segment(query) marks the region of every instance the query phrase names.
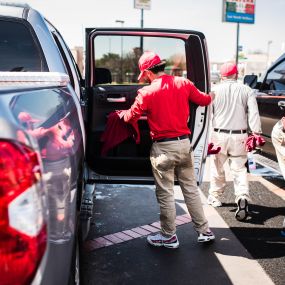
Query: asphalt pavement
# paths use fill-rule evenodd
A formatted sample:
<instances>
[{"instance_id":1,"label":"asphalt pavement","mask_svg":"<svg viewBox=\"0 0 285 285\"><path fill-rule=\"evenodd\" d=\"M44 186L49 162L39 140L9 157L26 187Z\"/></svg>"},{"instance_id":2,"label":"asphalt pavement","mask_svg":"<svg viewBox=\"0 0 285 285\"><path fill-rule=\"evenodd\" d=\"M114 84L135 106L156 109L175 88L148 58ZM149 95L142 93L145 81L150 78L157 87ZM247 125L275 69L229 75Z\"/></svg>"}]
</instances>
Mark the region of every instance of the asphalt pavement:
<instances>
[{"instance_id":1,"label":"asphalt pavement","mask_svg":"<svg viewBox=\"0 0 285 285\"><path fill-rule=\"evenodd\" d=\"M144 185L123 185L97 184L95 192L95 205L91 228L88 236L82 247L81 272L83 285L104 284L203 284L275 284L279 285L284 284L285 276L285 238L280 236L280 231L284 216L285 183L278 174L265 170L259 164L257 170L249 176L252 201L250 206L251 216L244 222L235 221L234 215L235 209L232 179L227 172L227 184L222 207L217 209L206 204L206 197L209 185L208 178L209 171L207 162L203 185L200 186L202 200L205 212L216 238L215 242L207 244L197 244L197 237L186 209L180 188L175 185L175 191L177 214L177 230L180 246L177 250L162 248L154 248L147 244L146 237L150 232L159 232L159 209L155 197L154 186Z\"/></svg>"}]
</instances>

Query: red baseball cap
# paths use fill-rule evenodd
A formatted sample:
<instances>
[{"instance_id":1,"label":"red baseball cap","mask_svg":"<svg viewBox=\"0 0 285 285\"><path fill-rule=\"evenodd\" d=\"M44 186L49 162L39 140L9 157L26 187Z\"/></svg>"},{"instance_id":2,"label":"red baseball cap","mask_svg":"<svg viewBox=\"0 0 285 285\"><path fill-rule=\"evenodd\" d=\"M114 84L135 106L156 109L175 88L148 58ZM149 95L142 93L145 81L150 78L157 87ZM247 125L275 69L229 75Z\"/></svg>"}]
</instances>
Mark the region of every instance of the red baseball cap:
<instances>
[{"instance_id":1,"label":"red baseball cap","mask_svg":"<svg viewBox=\"0 0 285 285\"><path fill-rule=\"evenodd\" d=\"M151 51L147 51L143 53L143 54L140 58L138 63L140 71L141 71L138 77L138 80L140 80L143 75L144 71L153 67L161 64L165 64L165 61L162 61L158 55Z\"/></svg>"},{"instance_id":2,"label":"red baseball cap","mask_svg":"<svg viewBox=\"0 0 285 285\"><path fill-rule=\"evenodd\" d=\"M221 76L224 77L230 76L234 74L238 74L238 70L236 64L230 62L226 62L228 63L225 63L221 66L220 71Z\"/></svg>"}]
</instances>

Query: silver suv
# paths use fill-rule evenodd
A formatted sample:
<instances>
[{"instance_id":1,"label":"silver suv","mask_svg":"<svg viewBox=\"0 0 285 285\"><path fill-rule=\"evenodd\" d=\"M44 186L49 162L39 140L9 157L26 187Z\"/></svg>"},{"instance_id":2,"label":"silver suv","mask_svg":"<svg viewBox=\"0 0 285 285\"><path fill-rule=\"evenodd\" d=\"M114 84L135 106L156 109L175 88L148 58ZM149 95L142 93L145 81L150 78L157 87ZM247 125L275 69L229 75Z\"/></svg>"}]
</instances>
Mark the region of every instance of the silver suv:
<instances>
[{"instance_id":1,"label":"silver suv","mask_svg":"<svg viewBox=\"0 0 285 285\"><path fill-rule=\"evenodd\" d=\"M83 164L85 135L82 114L79 100L81 93L79 74L69 51L58 31L40 14L26 5L16 5L0 4L0 214L0 284L39 284L54 285L75 284L79 282L78 265L78 211L81 205L82 185L81 175Z\"/></svg>"}]
</instances>

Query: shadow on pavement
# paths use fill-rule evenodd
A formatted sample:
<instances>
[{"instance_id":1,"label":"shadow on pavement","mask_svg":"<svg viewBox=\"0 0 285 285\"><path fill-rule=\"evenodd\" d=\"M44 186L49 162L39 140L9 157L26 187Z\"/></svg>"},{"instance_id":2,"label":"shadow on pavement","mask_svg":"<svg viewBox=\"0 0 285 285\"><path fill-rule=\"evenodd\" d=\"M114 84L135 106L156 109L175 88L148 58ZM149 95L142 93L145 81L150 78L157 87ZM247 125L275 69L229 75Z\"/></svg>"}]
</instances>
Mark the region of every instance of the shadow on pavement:
<instances>
[{"instance_id":1,"label":"shadow on pavement","mask_svg":"<svg viewBox=\"0 0 285 285\"><path fill-rule=\"evenodd\" d=\"M283 199L268 190L264 185L259 182L250 182L250 193L252 201L249 207L251 214L246 221L240 222L235 219L236 204L234 203L235 197L232 182L228 182L223 196L221 199L223 206L216 209L217 211L228 225L232 231L251 255L255 259L259 262L264 269L276 284L284 284L285 274L285 249L285 238L281 236L280 232L284 218L285 212L285 203ZM200 188L205 195L208 196L209 183L203 183Z\"/></svg>"}]
</instances>

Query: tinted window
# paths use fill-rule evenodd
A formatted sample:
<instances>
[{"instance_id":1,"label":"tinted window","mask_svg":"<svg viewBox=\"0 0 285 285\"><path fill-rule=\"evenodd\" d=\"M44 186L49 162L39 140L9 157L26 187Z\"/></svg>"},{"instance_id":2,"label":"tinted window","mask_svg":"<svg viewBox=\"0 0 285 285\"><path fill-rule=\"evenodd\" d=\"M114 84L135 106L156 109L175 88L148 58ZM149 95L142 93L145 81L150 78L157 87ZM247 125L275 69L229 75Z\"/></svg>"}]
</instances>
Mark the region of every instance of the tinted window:
<instances>
[{"instance_id":1,"label":"tinted window","mask_svg":"<svg viewBox=\"0 0 285 285\"><path fill-rule=\"evenodd\" d=\"M279 64L271 71L268 73L266 81L266 85L268 86L269 90L285 90L285 61L284 61Z\"/></svg>"},{"instance_id":2,"label":"tinted window","mask_svg":"<svg viewBox=\"0 0 285 285\"><path fill-rule=\"evenodd\" d=\"M48 71L45 61L40 49L37 45L31 29L29 29L27 25L19 22L6 21L0 20L0 71Z\"/></svg>"},{"instance_id":3,"label":"tinted window","mask_svg":"<svg viewBox=\"0 0 285 285\"><path fill-rule=\"evenodd\" d=\"M149 50L156 52L160 56L162 60L166 60L166 66L165 70L168 74L187 77L186 68L185 41L179 39L172 38L150 37L128 36L116 36L118 35L108 36L96 36L94 45L95 49L95 84L101 83L122 84L127 84L138 83L137 78L140 72L138 66L138 60L142 53L142 50L146 51Z\"/></svg>"}]
</instances>

